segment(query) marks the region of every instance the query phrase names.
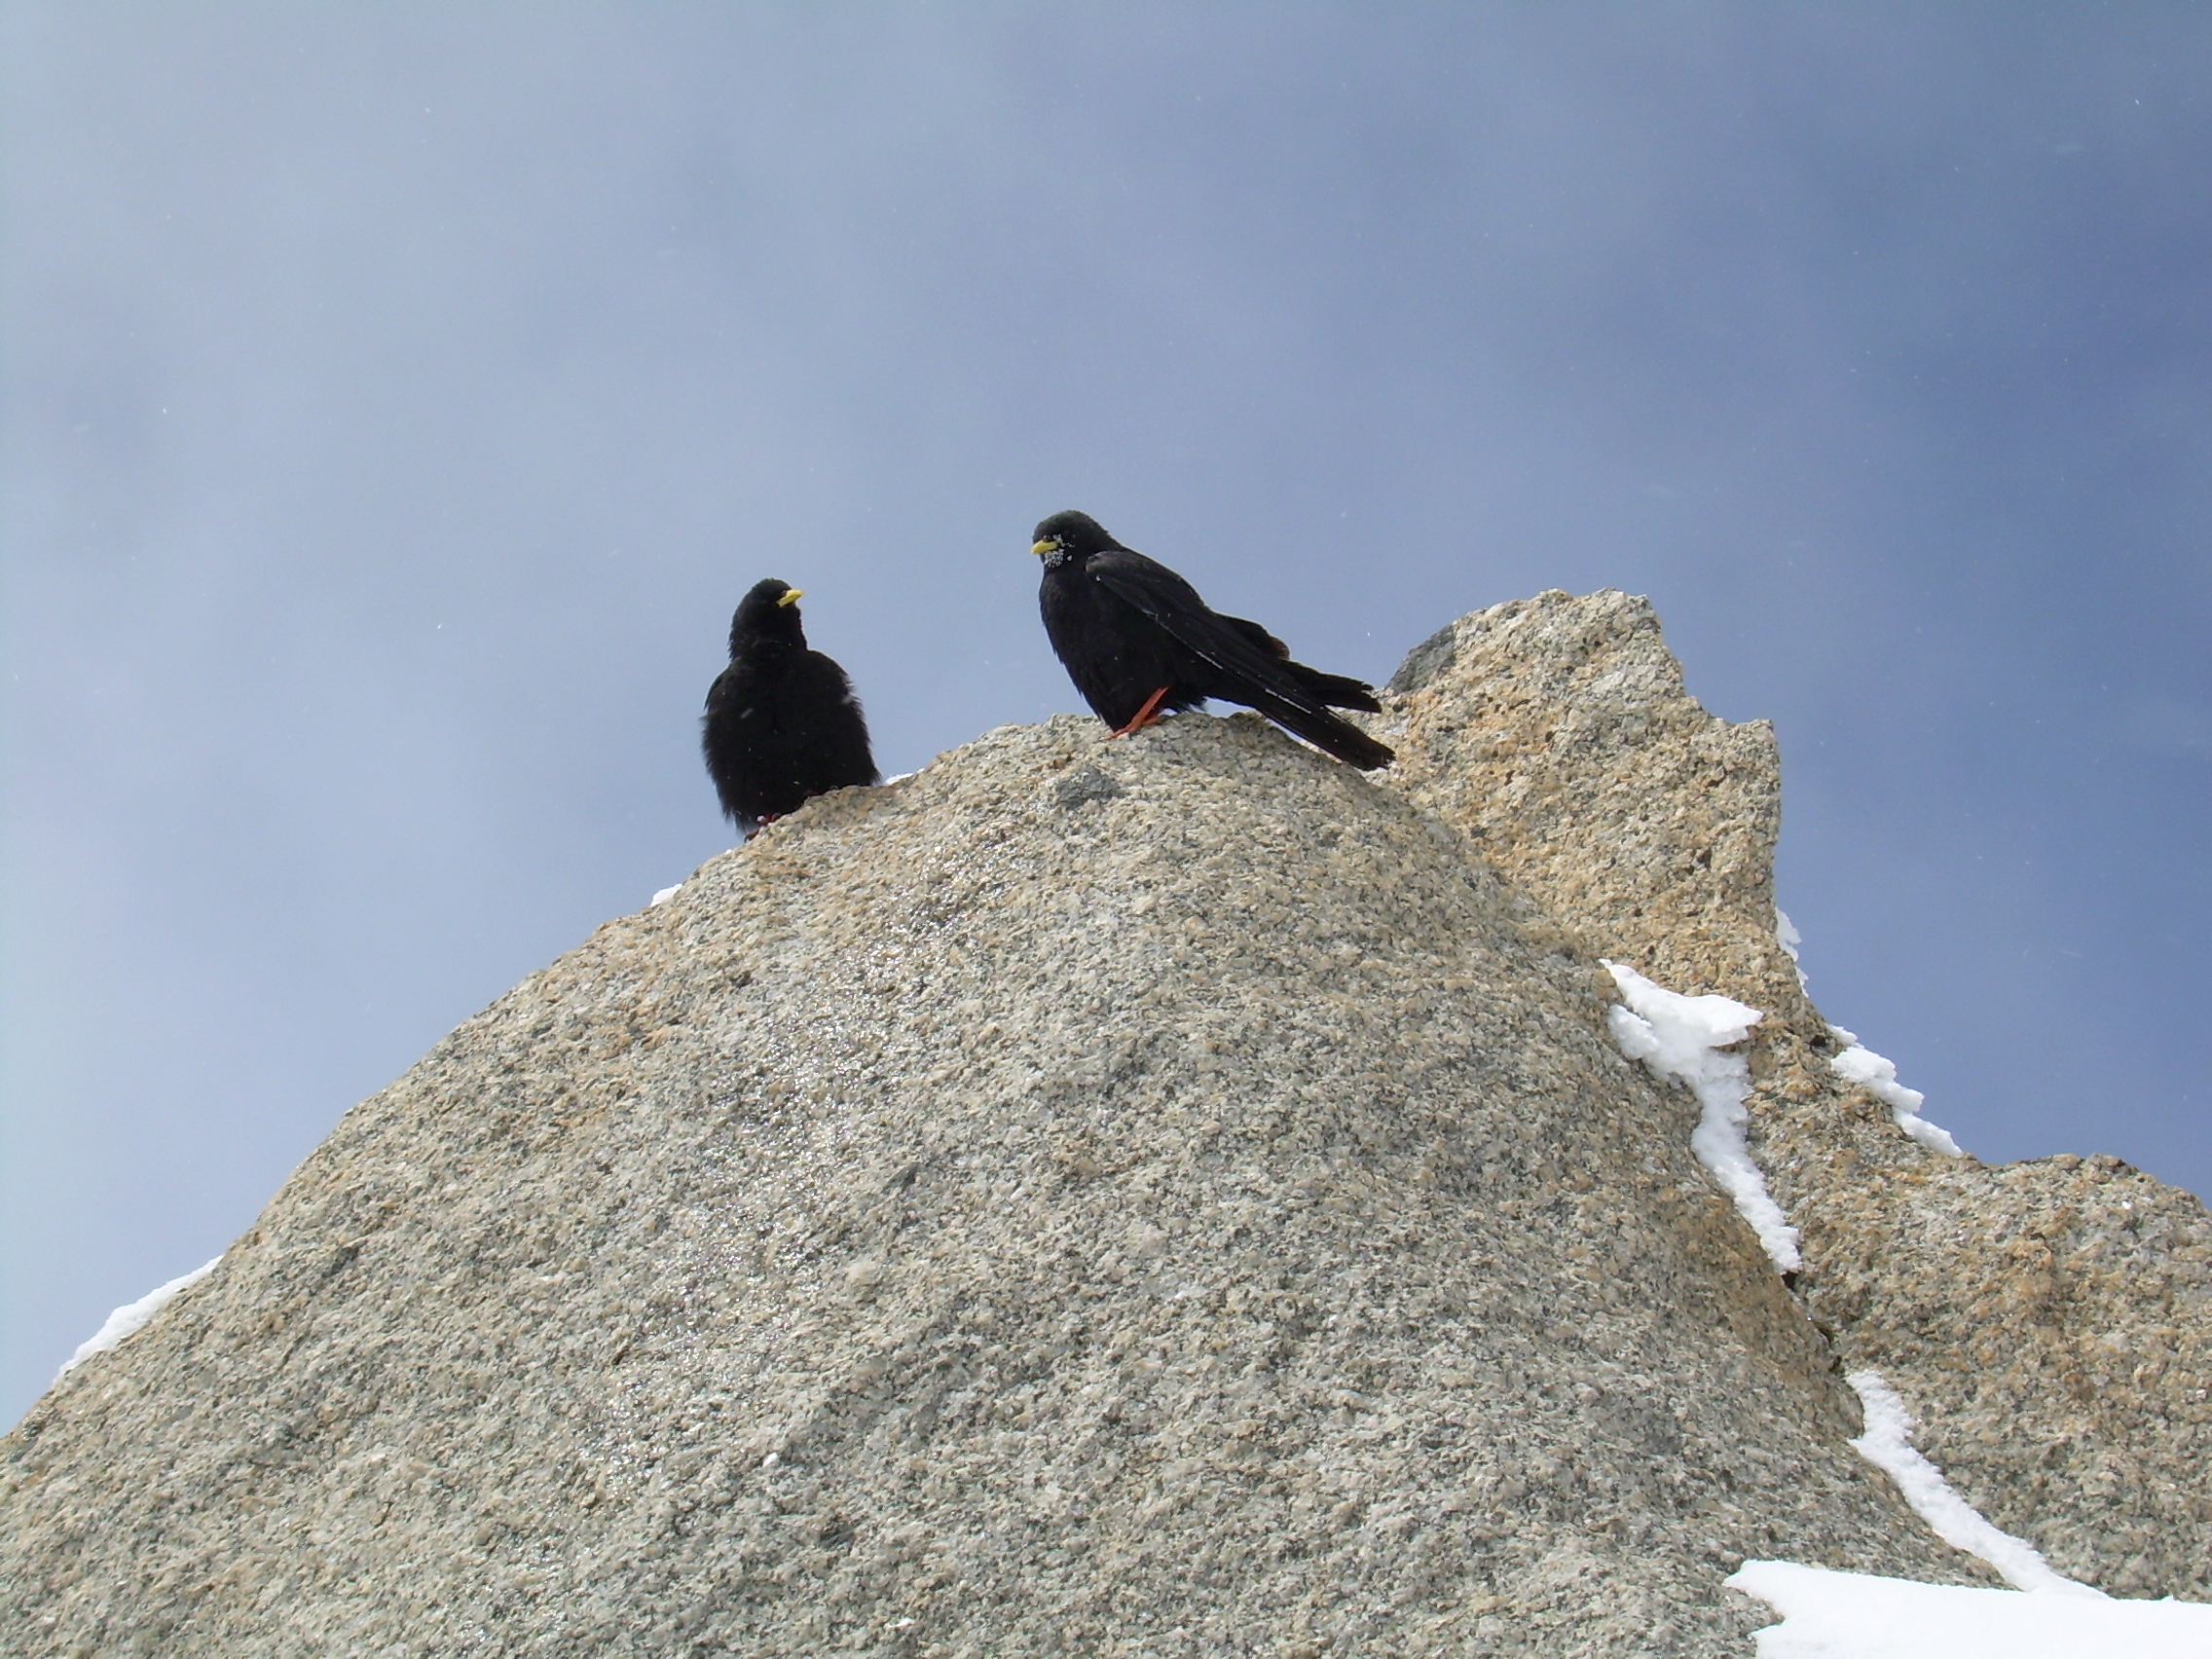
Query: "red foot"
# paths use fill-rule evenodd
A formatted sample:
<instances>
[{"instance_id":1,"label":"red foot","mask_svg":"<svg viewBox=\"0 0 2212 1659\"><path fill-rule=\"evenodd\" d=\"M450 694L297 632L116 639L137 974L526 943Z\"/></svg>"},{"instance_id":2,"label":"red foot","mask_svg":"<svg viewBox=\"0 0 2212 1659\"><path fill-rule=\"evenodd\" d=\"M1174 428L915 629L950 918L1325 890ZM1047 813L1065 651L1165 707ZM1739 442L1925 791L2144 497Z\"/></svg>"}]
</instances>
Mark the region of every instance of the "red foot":
<instances>
[{"instance_id":1,"label":"red foot","mask_svg":"<svg viewBox=\"0 0 2212 1659\"><path fill-rule=\"evenodd\" d=\"M1110 734L1110 738L1119 738L1134 732L1152 723L1156 723L1160 718L1157 711L1161 703L1168 694L1172 687L1162 685L1153 693L1125 725Z\"/></svg>"}]
</instances>

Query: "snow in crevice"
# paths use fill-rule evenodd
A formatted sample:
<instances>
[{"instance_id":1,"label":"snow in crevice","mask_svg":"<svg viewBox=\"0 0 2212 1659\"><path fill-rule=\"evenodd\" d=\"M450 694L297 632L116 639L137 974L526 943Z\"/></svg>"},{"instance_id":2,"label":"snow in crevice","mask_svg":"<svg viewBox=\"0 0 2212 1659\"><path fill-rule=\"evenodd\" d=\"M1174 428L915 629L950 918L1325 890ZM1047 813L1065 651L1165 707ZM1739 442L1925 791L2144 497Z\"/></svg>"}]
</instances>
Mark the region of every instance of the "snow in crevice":
<instances>
[{"instance_id":1,"label":"snow in crevice","mask_svg":"<svg viewBox=\"0 0 2212 1659\"><path fill-rule=\"evenodd\" d=\"M56 1381L89 1357L114 1347L141 1329L176 1295L206 1277L221 1260L220 1255L203 1266L164 1284L135 1302L116 1309L92 1337L79 1346L56 1375Z\"/></svg>"},{"instance_id":2,"label":"snow in crevice","mask_svg":"<svg viewBox=\"0 0 2212 1659\"><path fill-rule=\"evenodd\" d=\"M1780 1272L1793 1272L1800 1266L1798 1235L1767 1190L1763 1176L1751 1157L1745 1137L1750 1068L1743 1055L1723 1051L1746 1038L1763 1012L1719 995L1685 996L1670 991L1623 965L1605 961L1624 1000L1607 1011L1608 1027L1624 1054L1648 1066L1656 1075L1682 1083L1701 1103L1701 1120L1691 1137L1692 1149L1754 1231Z\"/></svg>"},{"instance_id":3,"label":"snow in crevice","mask_svg":"<svg viewBox=\"0 0 2212 1659\"><path fill-rule=\"evenodd\" d=\"M2172 1601L2132 1601L1925 1583L1772 1561L1751 1561L1724 1582L1773 1606L1785 1622L1755 1632L1757 1659L2203 1659L2212 1652L2212 1605Z\"/></svg>"},{"instance_id":4,"label":"snow in crevice","mask_svg":"<svg viewBox=\"0 0 2212 1659\"><path fill-rule=\"evenodd\" d=\"M1899 1394L1873 1370L1859 1370L1846 1377L1862 1403L1864 1429L1850 1445L1888 1475L1916 1513L1946 1542L1986 1562L2017 1590L2100 1599L2104 1593L2056 1572L2031 1544L1998 1529L1949 1487L1941 1472L1911 1444L1913 1421Z\"/></svg>"},{"instance_id":5,"label":"snow in crevice","mask_svg":"<svg viewBox=\"0 0 2212 1659\"><path fill-rule=\"evenodd\" d=\"M1770 1604L1784 1621L1754 1633L1758 1659L2203 1659L2212 1653L2212 1605L2173 1601L2119 1601L2055 1571L2030 1544L1994 1527L1950 1488L1938 1469L1911 1445L1912 1422L1901 1400L1876 1372L1862 1370L1847 1378L1862 1401L1865 1430L1850 1444L1890 1477L1912 1508L1945 1541L1985 1561L2015 1588L2006 1590L1917 1582L1774 1561L1749 1561L1725 1584Z\"/></svg>"},{"instance_id":6,"label":"snow in crevice","mask_svg":"<svg viewBox=\"0 0 2212 1659\"><path fill-rule=\"evenodd\" d=\"M1847 1081L1864 1088L1891 1108L1896 1125L1929 1150L1953 1158L1966 1156L1951 1135L1918 1114L1926 1098L1921 1092L1899 1085L1895 1063L1860 1045L1855 1033L1830 1025L1830 1035L1846 1048L1830 1059L1831 1068Z\"/></svg>"},{"instance_id":7,"label":"snow in crevice","mask_svg":"<svg viewBox=\"0 0 2212 1659\"><path fill-rule=\"evenodd\" d=\"M1802 968L1800 950L1803 941L1802 937L1778 903L1774 907L1776 939L1790 960L1801 990L1809 991L1809 983Z\"/></svg>"}]
</instances>

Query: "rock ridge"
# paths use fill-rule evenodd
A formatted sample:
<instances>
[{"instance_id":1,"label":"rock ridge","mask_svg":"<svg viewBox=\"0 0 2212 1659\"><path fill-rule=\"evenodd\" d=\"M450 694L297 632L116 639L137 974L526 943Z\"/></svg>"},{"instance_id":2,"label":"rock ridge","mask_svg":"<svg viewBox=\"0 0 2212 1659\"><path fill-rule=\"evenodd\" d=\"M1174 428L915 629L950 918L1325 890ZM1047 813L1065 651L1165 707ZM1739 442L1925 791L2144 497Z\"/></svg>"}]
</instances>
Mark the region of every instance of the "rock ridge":
<instances>
[{"instance_id":1,"label":"rock ridge","mask_svg":"<svg viewBox=\"0 0 2212 1659\"><path fill-rule=\"evenodd\" d=\"M29 1654L635 1653L1742 1655L1767 1613L1718 1584L1747 1556L1980 1584L1988 1569L1936 1541L1847 1442L1860 1420L1840 1365L1879 1367L1929 1425L1922 1443L1989 1517L2108 1589L2190 1592L2202 1562L2201 1419L2183 1410L2202 1356L2195 1200L2095 1159L1996 1169L1930 1154L1825 1065L1834 1046L1772 933L1780 781L1772 731L1698 709L1642 600L1548 594L1462 618L1409 656L1379 721L1402 759L1375 780L1331 763L1251 717L1180 717L1122 743L1076 718L995 730L896 786L824 796L522 983L345 1119L205 1281L61 1381L0 1445L0 1650ZM1771 1011L1751 1045L1753 1144L1807 1248L1793 1293L1687 1151L1697 1107L1612 1046L1607 954L1682 992L1717 990ZM2041 1309L2018 1365L1981 1320Z\"/></svg>"},{"instance_id":2,"label":"rock ridge","mask_svg":"<svg viewBox=\"0 0 2212 1659\"><path fill-rule=\"evenodd\" d=\"M1801 1231L1805 1264L1794 1288L1846 1365L1878 1369L1913 1405L1923 1449L1989 1520L2035 1544L2060 1569L2117 1594L2212 1600L2212 1221L2199 1199L2107 1156L2063 1156L1999 1167L1931 1153L1897 1126L1890 1107L1832 1068L1843 1045L1814 1008L1775 932L1774 849L1781 822L1781 763L1770 725L1720 721L1691 699L1647 601L1610 591L1579 598L1554 591L1463 617L1415 649L1392 684L1392 719L1407 730L1392 782L1474 837L1487 859L1587 948L1617 955L1678 992L1727 994L1769 1012L1751 1038L1751 1139L1773 1193Z\"/></svg>"}]
</instances>

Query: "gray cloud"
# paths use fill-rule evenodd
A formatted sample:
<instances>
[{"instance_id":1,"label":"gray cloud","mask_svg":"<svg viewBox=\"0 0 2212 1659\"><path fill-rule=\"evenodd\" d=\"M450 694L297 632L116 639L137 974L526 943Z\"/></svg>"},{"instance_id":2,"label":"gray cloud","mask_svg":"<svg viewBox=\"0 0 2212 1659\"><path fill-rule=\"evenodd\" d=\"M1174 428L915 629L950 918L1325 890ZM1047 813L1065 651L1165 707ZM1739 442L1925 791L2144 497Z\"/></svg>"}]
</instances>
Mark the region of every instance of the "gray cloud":
<instances>
[{"instance_id":1,"label":"gray cloud","mask_svg":"<svg viewBox=\"0 0 2212 1659\"><path fill-rule=\"evenodd\" d=\"M1791 772L1784 890L1823 995L1985 1157L2104 1146L2200 1188L2212 1171L2170 948L2205 930L2203 774L2157 749L2100 685L2157 686L2168 713L2207 708L2205 177L2212 28L2194 8L1774 7L86 7L18 3L4 17L7 878L4 1416L113 1307L219 1249L335 1119L477 1004L723 845L691 726L736 595L764 572L805 585L810 632L854 671L893 771L1001 721L1077 706L1037 631L1022 533L1047 510L1079 503L1328 667L1378 676L1444 618L1547 585L1648 590L1711 707L1778 719Z\"/></svg>"}]
</instances>

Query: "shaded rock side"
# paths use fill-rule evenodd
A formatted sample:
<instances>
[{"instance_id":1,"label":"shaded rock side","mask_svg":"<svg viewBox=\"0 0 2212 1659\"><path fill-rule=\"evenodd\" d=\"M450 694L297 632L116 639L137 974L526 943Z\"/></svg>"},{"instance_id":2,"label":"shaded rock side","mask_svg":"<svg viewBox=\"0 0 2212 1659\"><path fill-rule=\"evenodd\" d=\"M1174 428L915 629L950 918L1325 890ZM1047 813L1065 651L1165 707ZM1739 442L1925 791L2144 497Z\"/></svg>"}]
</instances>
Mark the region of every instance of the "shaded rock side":
<instances>
[{"instance_id":1,"label":"shaded rock side","mask_svg":"<svg viewBox=\"0 0 2212 1659\"><path fill-rule=\"evenodd\" d=\"M1778 1555L1857 1570L1990 1581L1933 1539L1845 1442L1858 1420L1826 1346L1685 1150L1694 1108L1625 1061L1603 1032L1605 977L1433 814L1248 718L1185 717L1114 744L1088 719L996 731L897 787L829 795L703 868L667 903L618 921L455 1032L395 1086L351 1111L218 1267L137 1336L71 1372L0 1446L0 1645L32 1654L1259 1654L1741 1655L1766 1612L1719 1587L1742 1558Z\"/></svg>"},{"instance_id":2,"label":"shaded rock side","mask_svg":"<svg viewBox=\"0 0 2212 1659\"><path fill-rule=\"evenodd\" d=\"M1770 1012L1751 1042L1751 1140L1771 1189L1801 1232L1806 1264L1795 1288L1849 1365L1877 1368L1902 1392L1922 1423L1919 1444L1985 1516L2036 1544L2061 1569L2119 1594L2212 1598L2212 1222L2197 1199L2111 1159L2061 1157L1998 1167L1929 1152L1897 1127L1889 1108L1830 1069L1837 1047L1774 935L1773 850L1780 824L1781 772L1767 723L1729 724L1691 699L1646 601L1610 591L1580 598L1553 592L1466 616L1414 650L1391 686L1396 787L1467 832L1493 866L1588 948L1617 958L1682 993L1722 992Z\"/></svg>"}]
</instances>

